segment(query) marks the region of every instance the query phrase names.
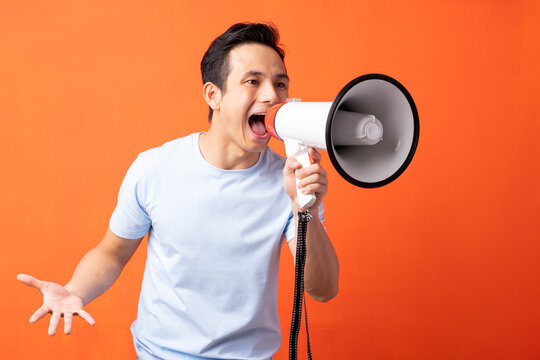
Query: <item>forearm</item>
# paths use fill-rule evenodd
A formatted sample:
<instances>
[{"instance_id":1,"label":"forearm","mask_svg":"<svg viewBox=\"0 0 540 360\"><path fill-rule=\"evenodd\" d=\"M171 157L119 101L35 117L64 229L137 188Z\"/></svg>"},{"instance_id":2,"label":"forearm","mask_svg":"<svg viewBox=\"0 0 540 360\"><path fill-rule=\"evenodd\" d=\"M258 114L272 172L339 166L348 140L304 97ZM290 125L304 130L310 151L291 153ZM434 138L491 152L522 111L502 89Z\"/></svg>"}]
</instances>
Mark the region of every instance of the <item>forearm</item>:
<instances>
[{"instance_id":1,"label":"forearm","mask_svg":"<svg viewBox=\"0 0 540 360\"><path fill-rule=\"evenodd\" d=\"M315 203L309 208L309 212L313 218L309 221L307 226L306 253L307 257L304 269L304 288L311 297L322 302L328 301L337 295L338 289L339 265L335 251L318 216L318 207L327 192L327 173L320 165L321 156L315 149L309 148L309 154L312 164L304 167L293 157L288 157L283 171L284 179L284 188L291 199L291 207L298 226L297 193L301 191L306 194L313 194L317 197ZM295 238L289 242L289 247L294 257L296 257L296 248L297 242Z\"/></svg>"},{"instance_id":2,"label":"forearm","mask_svg":"<svg viewBox=\"0 0 540 360\"><path fill-rule=\"evenodd\" d=\"M313 299L324 302L328 301L337 295L338 290L339 264L335 251L330 240L327 235L325 230L319 219L317 208L309 211L313 217L308 223L306 245L306 260L304 272L304 286L306 291Z\"/></svg>"},{"instance_id":3,"label":"forearm","mask_svg":"<svg viewBox=\"0 0 540 360\"><path fill-rule=\"evenodd\" d=\"M125 264L122 263L117 257L113 256L103 249L99 245L87 253L80 261L75 270L71 280L64 286L68 291L82 300L85 305L103 293L113 284L120 274Z\"/></svg>"}]
</instances>

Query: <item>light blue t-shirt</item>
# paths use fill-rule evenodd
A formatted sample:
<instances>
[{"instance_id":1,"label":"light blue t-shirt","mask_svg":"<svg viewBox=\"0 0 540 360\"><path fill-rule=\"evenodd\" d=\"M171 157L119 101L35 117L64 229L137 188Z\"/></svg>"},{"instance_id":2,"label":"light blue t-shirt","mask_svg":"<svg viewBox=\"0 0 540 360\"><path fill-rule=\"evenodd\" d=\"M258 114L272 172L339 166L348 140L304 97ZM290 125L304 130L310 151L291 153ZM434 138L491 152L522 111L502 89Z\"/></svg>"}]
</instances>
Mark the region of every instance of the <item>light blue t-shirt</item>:
<instances>
[{"instance_id":1,"label":"light blue t-shirt","mask_svg":"<svg viewBox=\"0 0 540 360\"><path fill-rule=\"evenodd\" d=\"M127 172L120 190L117 206L110 220L110 228L118 236L131 239L141 238L149 231L147 257L136 322L131 326L138 358L146 359L268 359L278 350L281 341L280 326L277 311L277 287L280 250L284 237L288 241L295 237L295 224L289 197L284 193L282 171L285 160L268 148L262 152L257 163L248 169L236 170L224 170L212 166L201 155L198 144L199 134L191 134L140 154Z\"/></svg>"}]
</instances>

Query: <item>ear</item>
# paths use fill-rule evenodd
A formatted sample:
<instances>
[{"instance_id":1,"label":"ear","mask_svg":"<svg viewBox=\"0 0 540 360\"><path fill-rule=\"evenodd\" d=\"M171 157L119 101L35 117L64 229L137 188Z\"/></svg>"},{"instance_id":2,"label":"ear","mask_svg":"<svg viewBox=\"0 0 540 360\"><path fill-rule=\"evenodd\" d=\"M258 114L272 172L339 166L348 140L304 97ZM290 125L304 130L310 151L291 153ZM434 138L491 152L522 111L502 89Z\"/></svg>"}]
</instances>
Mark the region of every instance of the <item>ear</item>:
<instances>
[{"instance_id":1,"label":"ear","mask_svg":"<svg viewBox=\"0 0 540 360\"><path fill-rule=\"evenodd\" d=\"M214 84L210 82L208 82L203 85L203 95L207 104L215 111L219 111L220 109L221 95L221 90Z\"/></svg>"}]
</instances>

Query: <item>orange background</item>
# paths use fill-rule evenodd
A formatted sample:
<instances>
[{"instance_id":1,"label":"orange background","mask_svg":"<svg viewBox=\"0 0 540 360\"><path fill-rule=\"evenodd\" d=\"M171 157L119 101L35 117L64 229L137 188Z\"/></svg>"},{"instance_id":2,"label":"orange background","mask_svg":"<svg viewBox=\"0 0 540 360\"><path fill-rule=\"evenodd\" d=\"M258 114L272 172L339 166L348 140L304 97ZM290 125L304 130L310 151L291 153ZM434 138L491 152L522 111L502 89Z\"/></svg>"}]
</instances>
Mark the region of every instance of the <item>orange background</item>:
<instances>
[{"instance_id":1,"label":"orange background","mask_svg":"<svg viewBox=\"0 0 540 360\"><path fill-rule=\"evenodd\" d=\"M16 273L23 272L48 280L66 284L80 258L101 239L113 211L120 182L137 153L175 138L206 129L207 108L202 98L199 63L211 40L238 21L272 21L279 27L287 51L286 64L292 79L290 95L308 101L330 101L349 80L366 73L377 72L391 75L404 84L414 97L420 116L420 141L416 157L404 175L385 188L370 190L353 187L337 175L325 153L323 163L329 171L330 187L325 202L328 231L341 262L340 295L326 305L308 301L314 359L540 359L540 188L539 35L540 7L538 1L483 0L425 1L240 1L44 1L4 0L0 5L0 223L4 236L0 259L2 292L0 338L3 357L22 359L134 359L129 325L134 321L145 255L142 245L115 285L86 308L98 322L93 329L78 318L72 335L46 336L48 319L30 326L27 319L42 301L39 293L16 282ZM285 247L280 275L279 308L283 331L283 344L275 359L286 359L292 302L293 266ZM282 144L276 141L271 145L283 154Z\"/></svg>"}]
</instances>

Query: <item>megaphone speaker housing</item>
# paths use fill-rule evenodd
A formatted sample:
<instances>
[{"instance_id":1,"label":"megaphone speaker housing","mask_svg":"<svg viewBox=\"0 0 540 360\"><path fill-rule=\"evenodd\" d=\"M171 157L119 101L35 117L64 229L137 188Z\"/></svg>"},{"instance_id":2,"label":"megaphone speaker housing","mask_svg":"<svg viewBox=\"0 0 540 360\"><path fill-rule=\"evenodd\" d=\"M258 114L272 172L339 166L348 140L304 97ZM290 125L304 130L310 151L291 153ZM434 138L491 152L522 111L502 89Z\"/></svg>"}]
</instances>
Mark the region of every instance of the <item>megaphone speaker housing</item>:
<instances>
[{"instance_id":1,"label":"megaphone speaker housing","mask_svg":"<svg viewBox=\"0 0 540 360\"><path fill-rule=\"evenodd\" d=\"M333 166L344 179L357 186L368 188L375 188L388 184L400 176L409 165L415 153L419 137L419 126L418 113L412 97L402 84L387 75L377 74L368 74L356 78L348 83L338 94L333 102L296 102L282 103L270 108L265 117L266 128L275 137L285 141L287 156L293 156L304 165L309 164L308 160L301 160L297 154L307 154L306 146L327 150Z\"/></svg>"},{"instance_id":2,"label":"megaphone speaker housing","mask_svg":"<svg viewBox=\"0 0 540 360\"><path fill-rule=\"evenodd\" d=\"M417 109L411 96L404 86L396 80L386 75L378 74L367 74L350 81L338 94L332 104L328 113L325 135L326 145L330 160L335 168L342 177L354 185L366 188L374 188L383 186L393 181L403 173L410 163L415 153L419 137L419 122ZM374 145L362 146L341 145L338 135L346 120L340 116L342 112L348 113L373 114L382 124L384 131L381 141Z\"/></svg>"}]
</instances>

